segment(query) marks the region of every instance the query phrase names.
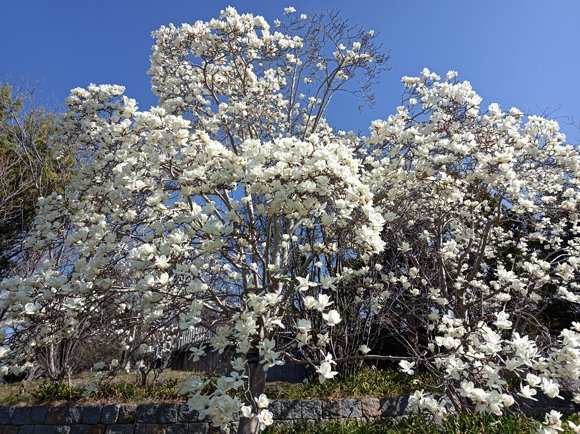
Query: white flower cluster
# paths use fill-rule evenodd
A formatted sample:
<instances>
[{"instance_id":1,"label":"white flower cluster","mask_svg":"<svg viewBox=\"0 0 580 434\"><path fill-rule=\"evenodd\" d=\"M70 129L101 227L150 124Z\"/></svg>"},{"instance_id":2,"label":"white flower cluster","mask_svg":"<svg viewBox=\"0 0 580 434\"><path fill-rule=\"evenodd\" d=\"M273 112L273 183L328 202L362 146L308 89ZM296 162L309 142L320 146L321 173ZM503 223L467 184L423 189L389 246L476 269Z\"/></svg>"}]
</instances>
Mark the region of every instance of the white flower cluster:
<instances>
[{"instance_id":1,"label":"white flower cluster","mask_svg":"<svg viewBox=\"0 0 580 434\"><path fill-rule=\"evenodd\" d=\"M98 331L97 318L103 318L139 370L146 370L160 354L169 354L180 331L207 329L209 344L190 348L194 362L212 350L231 359L232 371L211 382L197 377L179 385L202 417L210 416L216 426L225 427L238 411L264 428L273 422L263 390L266 371L291 356L289 347L324 356L314 363L321 383L337 376L335 355L327 350L333 331L345 323L337 299L352 293L354 304L367 306L366 319L381 315L382 324L407 334L405 340L418 343L409 359L400 362L401 371L413 375L421 364L438 377L455 407L499 414L515 402L507 390L506 374L525 378L519 395L533 400L537 389L556 399L564 382L580 377L580 325L564 328L557 339L547 333L528 335L535 328L544 331L537 317L554 302L578 303L580 158L551 121L531 115L524 126L522 113L513 108L507 114L494 104L481 113L479 96L452 71L443 80L425 68L420 77L405 77L405 104L386 120L373 121L370 138L334 133L316 109L326 103L313 95L298 114L284 89L288 79L285 69L264 66L267 60L295 65L306 60L297 54L305 43L298 37L271 31L263 18L240 14L228 7L217 20L156 30L150 72L159 106L142 112L119 86L93 86L72 91L54 143L75 143L81 164L69 191L40 200L36 227L25 244L44 258L33 274L2 280L3 307L12 306L8 326L15 332L10 344L0 348L0 356L16 372L29 368L36 352L64 339L80 339ZM351 48L339 45L334 54L342 81L349 78L348 66L365 58L363 42L355 42ZM442 417L446 411L442 403L418 390L410 403ZM281 344L278 331L286 327L294 332L289 345ZM554 413L547 418L544 430L557 430L559 419ZM365 343L352 358L372 358L371 350ZM97 368L122 369L121 363L115 362ZM86 391L95 391L102 373Z\"/></svg>"},{"instance_id":2,"label":"white flower cluster","mask_svg":"<svg viewBox=\"0 0 580 434\"><path fill-rule=\"evenodd\" d=\"M241 355L232 362L233 372L214 381L212 394L203 392L208 383L197 378L180 385L202 416L210 416L216 425L224 427L240 409L246 417L257 416L264 427L272 422L254 386L271 366L283 363L274 338L295 294L303 294L305 301L317 296L314 306L323 323L318 339L325 347L330 329L342 320L325 289L335 290L342 277L327 271L320 281L311 280L314 262L339 253L370 256L384 249L380 235L384 220L373 204L373 194L361 178L362 169L350 142L323 128L304 139L280 136L288 120L281 110L287 103L279 90L286 78L274 70L262 70L260 76L246 68L242 83L232 83L228 77L240 67L240 57L231 51L233 45L245 46L245 61L251 63L280 51L301 47L301 39L270 32L264 20L227 9L219 20L188 26L163 28L153 34L157 41L151 60L154 89L160 97L159 107L139 112L134 101L123 96L122 86L91 86L87 89L74 89L66 102L69 110L61 119L59 140L74 141L82 164L69 192L40 200L36 229L26 242L31 250L66 253L49 256L31 277L9 279L1 284L10 293L5 302L13 305L11 327L35 332L35 342L40 349L58 339L82 339L94 328L94 320L105 311L116 314L110 322L137 369L145 372L156 356L171 349L162 341L180 331L204 326L211 332L210 349L226 356L232 347ZM180 52L217 56L221 49L229 59L183 67ZM298 319L296 342L309 344L313 327L307 319ZM5 359L16 363L32 355L19 344L5 350ZM321 382L338 374L330 368L334 362L330 353L319 367ZM96 378L86 389L87 396L96 390L107 365L101 363ZM252 138L255 119L264 119L261 138ZM205 356L207 349L192 347L194 361ZM248 361L256 353L261 367L254 370ZM245 401L233 396L240 390L246 391ZM216 140L227 129L229 138L223 142ZM230 96L227 102L215 99L217 94ZM296 269L296 260L304 257L302 268ZM118 362L105 372L122 368ZM254 32L261 27L261 38Z\"/></svg>"},{"instance_id":3,"label":"white flower cluster","mask_svg":"<svg viewBox=\"0 0 580 434\"><path fill-rule=\"evenodd\" d=\"M499 414L515 403L504 380L508 374L526 378L519 395L531 399L540 389L551 398L559 398L562 385L580 375L579 330L576 322L563 329L559 337L550 335L538 317L551 305L566 306L579 301L578 270L579 258L578 215L580 196L580 157L573 147L565 144L556 122L533 116L524 124L524 115L517 108L504 113L497 104L491 104L486 113L480 110L481 99L467 82L452 81L458 73L450 72L445 80L425 69L420 77L405 77L405 104L386 120L374 122L364 150L365 164L369 171L365 182L374 187L376 204L384 207L383 214L387 222L384 238L388 245L399 246L393 257L382 263L383 276L392 304L406 306L412 314L415 328L407 333L425 343L414 349L414 363L425 365L455 392L449 393L456 408ZM419 393L412 402L443 416L443 408ZM393 330L410 329L406 320L386 315ZM407 361L401 363L402 371L412 374L412 364ZM546 422L546 432L551 432L553 422Z\"/></svg>"}]
</instances>

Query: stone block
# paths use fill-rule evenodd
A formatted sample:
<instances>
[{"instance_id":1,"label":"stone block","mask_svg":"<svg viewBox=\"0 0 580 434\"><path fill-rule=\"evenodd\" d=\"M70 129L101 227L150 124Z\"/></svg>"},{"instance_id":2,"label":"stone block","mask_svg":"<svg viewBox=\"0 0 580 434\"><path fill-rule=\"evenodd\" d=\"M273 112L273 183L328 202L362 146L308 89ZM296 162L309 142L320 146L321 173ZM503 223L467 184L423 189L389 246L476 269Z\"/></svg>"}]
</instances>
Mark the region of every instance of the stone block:
<instances>
[{"instance_id":1,"label":"stone block","mask_svg":"<svg viewBox=\"0 0 580 434\"><path fill-rule=\"evenodd\" d=\"M91 406L85 406L83 410L83 414L82 421L83 424L99 424L101 421L101 417L103 406L99 405L93 405Z\"/></svg>"},{"instance_id":2,"label":"stone block","mask_svg":"<svg viewBox=\"0 0 580 434\"><path fill-rule=\"evenodd\" d=\"M396 397L386 397L382 398L379 398L381 416L383 417L394 416L398 416L398 409L397 407L398 401Z\"/></svg>"},{"instance_id":3,"label":"stone block","mask_svg":"<svg viewBox=\"0 0 580 434\"><path fill-rule=\"evenodd\" d=\"M448 413L452 414L456 412L455 408L452 403L448 396L443 396L441 400L441 401L443 404Z\"/></svg>"},{"instance_id":4,"label":"stone block","mask_svg":"<svg viewBox=\"0 0 580 434\"><path fill-rule=\"evenodd\" d=\"M322 408L322 417L326 419L335 419L341 417L341 401L323 401Z\"/></svg>"},{"instance_id":5,"label":"stone block","mask_svg":"<svg viewBox=\"0 0 580 434\"><path fill-rule=\"evenodd\" d=\"M43 425L35 425L34 428L35 426L34 434L53 434L54 432L54 425L47 425L41 424Z\"/></svg>"},{"instance_id":6,"label":"stone block","mask_svg":"<svg viewBox=\"0 0 580 434\"><path fill-rule=\"evenodd\" d=\"M137 422L144 423L155 423L157 420L157 413L158 405L154 404L149 404L145 405L139 405L137 412Z\"/></svg>"},{"instance_id":7,"label":"stone block","mask_svg":"<svg viewBox=\"0 0 580 434\"><path fill-rule=\"evenodd\" d=\"M15 425L22 425L29 424L30 414L30 407L16 407L12 416L12 424Z\"/></svg>"},{"instance_id":8,"label":"stone block","mask_svg":"<svg viewBox=\"0 0 580 434\"><path fill-rule=\"evenodd\" d=\"M301 400L283 400L279 401L280 409L280 419L299 419L302 417L301 404Z\"/></svg>"},{"instance_id":9,"label":"stone block","mask_svg":"<svg viewBox=\"0 0 580 434\"><path fill-rule=\"evenodd\" d=\"M140 424L136 424L135 427L135 434L145 434L146 428L146 424L142 423Z\"/></svg>"},{"instance_id":10,"label":"stone block","mask_svg":"<svg viewBox=\"0 0 580 434\"><path fill-rule=\"evenodd\" d=\"M76 424L71 426L71 429L69 434L88 434L89 432L89 425L83 424Z\"/></svg>"},{"instance_id":11,"label":"stone block","mask_svg":"<svg viewBox=\"0 0 580 434\"><path fill-rule=\"evenodd\" d=\"M47 407L45 406L33 406L31 407L30 408L29 419L28 423L33 424L44 424L47 411Z\"/></svg>"},{"instance_id":12,"label":"stone block","mask_svg":"<svg viewBox=\"0 0 580 434\"><path fill-rule=\"evenodd\" d=\"M105 433L106 425L102 424L98 423L100 424L91 425L89 428L89 434L103 434Z\"/></svg>"},{"instance_id":13,"label":"stone block","mask_svg":"<svg viewBox=\"0 0 580 434\"><path fill-rule=\"evenodd\" d=\"M346 399L341 401L341 416L345 418L358 418L362 417L362 409L360 401L356 399Z\"/></svg>"},{"instance_id":14,"label":"stone block","mask_svg":"<svg viewBox=\"0 0 580 434\"><path fill-rule=\"evenodd\" d=\"M133 431L133 425L131 424L116 424L114 425L108 425L106 429L105 434L125 434L132 433Z\"/></svg>"},{"instance_id":15,"label":"stone block","mask_svg":"<svg viewBox=\"0 0 580 434\"><path fill-rule=\"evenodd\" d=\"M198 411L194 409L192 405L188 404L180 404L179 407L177 417L177 422L183 422L187 423L192 422L197 422L198 416Z\"/></svg>"},{"instance_id":16,"label":"stone block","mask_svg":"<svg viewBox=\"0 0 580 434\"><path fill-rule=\"evenodd\" d=\"M132 423L136 421L137 410L138 406L133 404L123 404L119 406L118 423Z\"/></svg>"},{"instance_id":17,"label":"stone block","mask_svg":"<svg viewBox=\"0 0 580 434\"><path fill-rule=\"evenodd\" d=\"M19 428L18 433L21 434L34 434L35 432L35 425L21 425Z\"/></svg>"},{"instance_id":18,"label":"stone block","mask_svg":"<svg viewBox=\"0 0 580 434\"><path fill-rule=\"evenodd\" d=\"M319 400L301 400L302 406L302 418L304 419L319 420L322 416L322 402Z\"/></svg>"},{"instance_id":19,"label":"stone block","mask_svg":"<svg viewBox=\"0 0 580 434\"><path fill-rule=\"evenodd\" d=\"M18 434L19 428L20 427L16 426L10 425L12 426L6 426L4 430L3 434Z\"/></svg>"},{"instance_id":20,"label":"stone block","mask_svg":"<svg viewBox=\"0 0 580 434\"><path fill-rule=\"evenodd\" d=\"M270 401L267 409L272 413L272 416L274 420L281 419L280 401Z\"/></svg>"},{"instance_id":21,"label":"stone block","mask_svg":"<svg viewBox=\"0 0 580 434\"><path fill-rule=\"evenodd\" d=\"M65 413L68 407L60 406L51 406L48 407L46 416L45 420L45 424L49 425L53 425L62 424L64 419Z\"/></svg>"},{"instance_id":22,"label":"stone block","mask_svg":"<svg viewBox=\"0 0 580 434\"><path fill-rule=\"evenodd\" d=\"M84 407L79 406L75 406L73 407L68 407L65 412L63 420L64 425L65 424L80 424L82 420L83 409Z\"/></svg>"},{"instance_id":23,"label":"stone block","mask_svg":"<svg viewBox=\"0 0 580 434\"><path fill-rule=\"evenodd\" d=\"M209 430L209 424L205 423L189 423L188 426L188 434L208 434Z\"/></svg>"},{"instance_id":24,"label":"stone block","mask_svg":"<svg viewBox=\"0 0 580 434\"><path fill-rule=\"evenodd\" d=\"M413 410L410 404L409 403L409 399L408 395L403 397L399 397L399 408L402 414L407 415L411 414Z\"/></svg>"},{"instance_id":25,"label":"stone block","mask_svg":"<svg viewBox=\"0 0 580 434\"><path fill-rule=\"evenodd\" d=\"M223 430L218 427L210 425L209 427L208 434L231 434L229 425L228 427L227 425Z\"/></svg>"},{"instance_id":26,"label":"stone block","mask_svg":"<svg viewBox=\"0 0 580 434\"><path fill-rule=\"evenodd\" d=\"M0 424L10 424L11 422L12 415L14 411L14 407L0 407Z\"/></svg>"},{"instance_id":27,"label":"stone block","mask_svg":"<svg viewBox=\"0 0 580 434\"><path fill-rule=\"evenodd\" d=\"M177 419L179 404L159 404L157 412L157 423L176 423Z\"/></svg>"},{"instance_id":28,"label":"stone block","mask_svg":"<svg viewBox=\"0 0 580 434\"><path fill-rule=\"evenodd\" d=\"M154 423L150 424L147 424L146 431L145 429L145 434L167 434L167 424L159 424Z\"/></svg>"},{"instance_id":29,"label":"stone block","mask_svg":"<svg viewBox=\"0 0 580 434\"><path fill-rule=\"evenodd\" d=\"M188 434L188 424L186 423L173 423L168 425L168 427L167 434Z\"/></svg>"},{"instance_id":30,"label":"stone block","mask_svg":"<svg viewBox=\"0 0 580 434\"><path fill-rule=\"evenodd\" d=\"M118 405L105 405L102 410L101 423L108 424L112 424L116 423L119 415L119 410L120 406Z\"/></svg>"},{"instance_id":31,"label":"stone block","mask_svg":"<svg viewBox=\"0 0 580 434\"><path fill-rule=\"evenodd\" d=\"M70 426L68 425L54 425L52 428L53 430L51 434L70 434Z\"/></svg>"},{"instance_id":32,"label":"stone block","mask_svg":"<svg viewBox=\"0 0 580 434\"><path fill-rule=\"evenodd\" d=\"M364 416L373 418L382 416L380 402L378 398L362 398L361 401L361 405L362 411Z\"/></svg>"},{"instance_id":33,"label":"stone block","mask_svg":"<svg viewBox=\"0 0 580 434\"><path fill-rule=\"evenodd\" d=\"M408 403L408 397L389 397L387 398L380 398L381 414L383 417L394 416L399 416L407 414L410 414L412 410Z\"/></svg>"}]
</instances>

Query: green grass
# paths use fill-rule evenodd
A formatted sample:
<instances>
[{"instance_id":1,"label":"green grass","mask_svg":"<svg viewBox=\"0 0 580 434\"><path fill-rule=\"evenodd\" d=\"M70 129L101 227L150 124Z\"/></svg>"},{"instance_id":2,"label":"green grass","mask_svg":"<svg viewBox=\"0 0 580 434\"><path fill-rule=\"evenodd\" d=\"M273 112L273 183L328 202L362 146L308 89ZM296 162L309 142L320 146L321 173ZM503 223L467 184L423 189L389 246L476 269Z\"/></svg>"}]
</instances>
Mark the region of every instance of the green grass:
<instances>
[{"instance_id":1,"label":"green grass","mask_svg":"<svg viewBox=\"0 0 580 434\"><path fill-rule=\"evenodd\" d=\"M321 385L315 377L312 383L301 383L297 384L276 382L266 383L266 395L271 399L319 399L332 398L336 399L393 396L402 396L412 394L414 390L421 389L436 392L434 378L426 374L413 376L391 371L374 371L367 369L343 380L328 381ZM90 403L112 402L119 403L143 403L155 401L185 401L186 397L175 394L177 383L199 374L190 372L165 370L156 385L141 386L136 384L134 374L121 374L110 382L102 385L99 391L90 397ZM83 389L74 387L80 382L87 384L93 379L89 372L72 377L70 386L66 383L53 383L42 380L36 380L30 383L26 393L19 395L20 383L10 383L0 386L0 405L12 405L21 403L80 402ZM206 391L211 392L211 384Z\"/></svg>"},{"instance_id":2,"label":"green grass","mask_svg":"<svg viewBox=\"0 0 580 434\"><path fill-rule=\"evenodd\" d=\"M0 386L0 405L13 405L17 404L21 402L25 402L30 400L29 394L25 394L24 396L19 396L20 383L8 383Z\"/></svg>"},{"instance_id":3,"label":"green grass","mask_svg":"<svg viewBox=\"0 0 580 434\"><path fill-rule=\"evenodd\" d=\"M421 374L412 376L394 371L375 371L366 369L343 380L330 381L320 384L315 376L313 383L292 384L288 383L269 383L266 388L266 395L271 399L294 399L351 398L402 396L411 395L416 389L423 389L430 392L437 393L435 378L429 374Z\"/></svg>"},{"instance_id":4,"label":"green grass","mask_svg":"<svg viewBox=\"0 0 580 434\"><path fill-rule=\"evenodd\" d=\"M122 373L109 383L103 384L101 388L88 402L93 403L133 403L138 404L156 401L185 401L185 397L174 396L176 384L189 378L194 374L189 372L166 370L161 375L157 385L148 384L142 387L135 382L135 374ZM37 404L69 402L79 402L83 389L76 388L76 384L80 382L88 385L95 375L88 372L71 377L71 386L66 383L52 383L43 379L34 380L28 384L27 392L20 396L21 382L0 385L0 405Z\"/></svg>"},{"instance_id":5,"label":"green grass","mask_svg":"<svg viewBox=\"0 0 580 434\"><path fill-rule=\"evenodd\" d=\"M175 395L177 380L174 379L154 385L139 386L135 384L111 382L103 384L98 391L93 394L90 398L90 402L128 402L143 403L151 401L159 402L180 400L185 401L185 397L177 395ZM68 401L77 402L82 400L82 393L85 388L78 388L62 383L48 383L30 391L30 395L39 402L43 403L57 401Z\"/></svg>"}]
</instances>

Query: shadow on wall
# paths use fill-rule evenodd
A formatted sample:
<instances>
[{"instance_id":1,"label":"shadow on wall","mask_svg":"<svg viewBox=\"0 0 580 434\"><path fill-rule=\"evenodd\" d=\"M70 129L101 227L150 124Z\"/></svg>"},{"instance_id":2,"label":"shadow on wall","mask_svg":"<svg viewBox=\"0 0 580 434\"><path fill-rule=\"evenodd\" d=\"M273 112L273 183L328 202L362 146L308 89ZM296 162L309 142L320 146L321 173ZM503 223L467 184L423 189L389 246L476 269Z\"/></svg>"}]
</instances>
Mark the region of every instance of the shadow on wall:
<instances>
[{"instance_id":1,"label":"shadow on wall","mask_svg":"<svg viewBox=\"0 0 580 434\"><path fill-rule=\"evenodd\" d=\"M200 372L210 372L222 374L228 374L232 368L230 362L233 358L244 357L242 354L236 353L233 348L226 349L221 355L217 350L207 352L201 359L193 363L191 352L185 348L181 348L175 352L171 365L172 370ZM300 383L308 379L310 370L309 367L293 364L288 362L284 365L271 367L268 371L266 381L272 382L276 381L294 383Z\"/></svg>"}]
</instances>

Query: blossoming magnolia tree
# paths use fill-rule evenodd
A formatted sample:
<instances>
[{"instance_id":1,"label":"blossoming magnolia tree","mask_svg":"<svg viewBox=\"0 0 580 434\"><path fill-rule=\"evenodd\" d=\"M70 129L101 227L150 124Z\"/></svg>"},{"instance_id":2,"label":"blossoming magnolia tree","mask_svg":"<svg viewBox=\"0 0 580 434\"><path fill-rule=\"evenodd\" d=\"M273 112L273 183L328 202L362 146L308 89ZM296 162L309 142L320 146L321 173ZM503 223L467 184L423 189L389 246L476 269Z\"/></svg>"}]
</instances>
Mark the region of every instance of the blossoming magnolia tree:
<instances>
[{"instance_id":1,"label":"blossoming magnolia tree","mask_svg":"<svg viewBox=\"0 0 580 434\"><path fill-rule=\"evenodd\" d=\"M333 92L346 88L370 103L369 85L388 59L372 44L373 34L349 25L331 13L328 26L318 15L297 17L288 7L289 20L272 33L263 18L239 14L229 7L218 20L155 31L151 73L154 91L160 98L158 107L140 112L119 86L93 86L73 90L55 143L76 144L82 164L68 194L41 199L37 226L26 245L47 254L45 262L32 277L5 279L1 288L9 292L12 331L1 356L18 369L28 362L35 349L83 333L108 306L117 306L115 325L127 351L135 355L152 351L161 329L166 333L202 326L214 331L209 348L193 348L194 357L235 348L232 370L207 387L209 381L196 377L179 386L198 410L224 428L240 410L239 432L250 433L273 422L264 393L266 370L292 355L276 345L275 336L283 325L293 328L298 349L309 356L322 382L334 378L331 331L342 319L335 300L348 290L367 319L381 314L393 329L403 332L412 355L401 362L401 368L411 375L419 363L435 374L456 408L499 414L515 401L506 389L505 376L510 373L525 378L519 395L531 399L538 389L555 398L564 382L578 377L578 329L564 330L558 339L536 332L538 312L556 298L577 302L577 251L576 234L579 158L551 121L531 116L525 126L518 110L503 113L496 104L481 114L478 96L451 73L443 80L426 70L420 77L403 79L407 90L402 107L385 121L374 121L368 138L333 131L323 117ZM441 417L445 411L442 403L418 390L410 402ZM341 361L401 358L373 355L362 345L358 353L344 356ZM52 329L40 325L55 308L62 319ZM559 416L553 412L546 420L545 433L560 427ZM124 364L116 360L97 367L115 370ZM362 87L347 87L356 76ZM89 386L87 394L99 387L97 381ZM143 340L137 346L135 327Z\"/></svg>"},{"instance_id":2,"label":"blossoming magnolia tree","mask_svg":"<svg viewBox=\"0 0 580 434\"><path fill-rule=\"evenodd\" d=\"M307 305L315 304L325 331L342 321L327 294L315 293L320 281L311 278L317 269L324 287L339 279L331 268L324 268L335 254L371 256L381 251L383 219L373 205L373 194L362 180L361 161L354 156L354 140L337 135L326 125L323 115L334 92L345 89L371 103L370 84L388 61L373 43L374 34L348 25L332 12L327 21L318 15L290 18L284 27L287 33L271 32L262 18L239 14L230 7L219 20L161 29L153 34L156 39L150 72L159 107L140 113L134 101L123 96L122 86L92 86L72 91L55 144L74 143L82 162L75 181L65 196L54 195L39 201L40 210L36 230L27 241L28 248L46 251L46 260L32 277L6 279L1 286L10 292L7 302L12 305L10 344L3 348L3 356L15 369L26 368L34 352L65 339L75 339L97 323L93 320L116 306L117 317L111 321L130 352L152 352L152 344L134 345L136 320L142 335L172 331L171 324L187 330L201 324L215 332L210 346L220 352L233 345L240 356L231 361L233 372L218 379L211 394L203 393L206 383L197 377L180 386L198 410L222 427L233 419L233 413L241 410L240 432L251 432L272 423L263 392L267 368L282 363L273 338L297 293L311 294ZM319 371L322 380L333 377L331 353L319 352ZM123 364L116 360L94 366L98 369L119 369ZM303 342L310 331L307 321L298 321ZM47 327L46 320L55 312L59 319ZM346 86L352 78L362 85L356 88ZM99 386L97 380L86 389L89 394ZM196 348L195 357L203 356L204 348ZM312 97L299 94L301 87ZM242 390L244 399L234 396Z\"/></svg>"},{"instance_id":3,"label":"blossoming magnolia tree","mask_svg":"<svg viewBox=\"0 0 580 434\"><path fill-rule=\"evenodd\" d=\"M381 270L380 279L385 283L384 302L377 300L376 309L387 309L391 328L402 332L413 358L400 364L402 370L412 375L416 365L423 365L438 378L456 408L499 414L515 402L507 390L506 375L516 375L524 380L518 395L533 400L539 389L551 398L560 398L560 388L579 375L580 323L574 323L554 339L538 318L554 302L574 305L579 301L578 274L579 255L578 216L580 161L577 151L565 143L556 122L530 115L525 125L520 110L501 111L497 104L492 104L484 114L479 110L480 98L467 82L457 82L453 71L444 80L425 69L420 77L403 77L406 90L403 105L387 121L375 121L361 152L365 159L364 183L370 186L387 222L383 234L387 249L374 259ZM445 410L439 403L419 390L412 399L413 403L442 415ZM559 416L553 412L547 417L543 432L554 432L560 425Z\"/></svg>"}]
</instances>

